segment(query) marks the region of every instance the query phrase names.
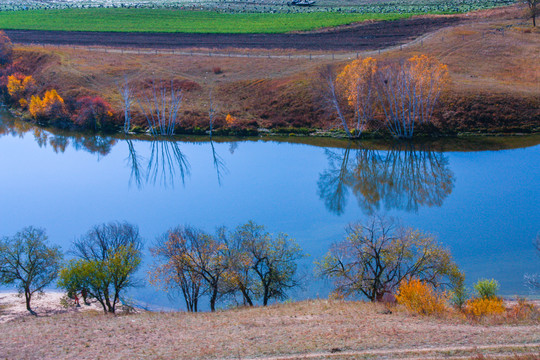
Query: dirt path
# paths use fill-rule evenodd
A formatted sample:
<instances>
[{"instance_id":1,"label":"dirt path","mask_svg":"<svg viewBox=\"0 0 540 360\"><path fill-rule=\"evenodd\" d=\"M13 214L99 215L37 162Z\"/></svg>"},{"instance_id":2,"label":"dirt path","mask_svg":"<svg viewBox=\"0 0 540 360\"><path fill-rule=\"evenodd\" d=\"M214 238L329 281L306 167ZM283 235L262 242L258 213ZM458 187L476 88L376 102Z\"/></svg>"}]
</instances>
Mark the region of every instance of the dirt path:
<instances>
[{"instance_id":1,"label":"dirt path","mask_svg":"<svg viewBox=\"0 0 540 360\"><path fill-rule=\"evenodd\" d=\"M503 344L487 345L465 346L428 347L420 348L390 349L355 351L340 351L337 348L334 352L328 353L313 353L294 355L288 355L267 357L245 358L242 360L284 360L303 359L350 358L369 358L374 357L378 358L405 359L409 360L432 359L439 359L443 357L447 359L469 358L477 353L488 352L495 352L494 356L498 354L511 355L518 353L523 353L537 355L540 360L540 343L529 343L525 344ZM457 356L448 355L452 353Z\"/></svg>"},{"instance_id":2,"label":"dirt path","mask_svg":"<svg viewBox=\"0 0 540 360\"><path fill-rule=\"evenodd\" d=\"M454 25L464 19L458 16L425 16L410 19L391 21L366 22L351 26L340 27L336 29L303 33L277 34L200 34L178 33L118 33L43 31L21 30L5 30L14 43L29 44L37 44L99 46L153 48L157 49L194 48L222 49L229 48L276 49L320 50L324 51L380 49L407 42L419 36L447 26Z\"/></svg>"}]
</instances>

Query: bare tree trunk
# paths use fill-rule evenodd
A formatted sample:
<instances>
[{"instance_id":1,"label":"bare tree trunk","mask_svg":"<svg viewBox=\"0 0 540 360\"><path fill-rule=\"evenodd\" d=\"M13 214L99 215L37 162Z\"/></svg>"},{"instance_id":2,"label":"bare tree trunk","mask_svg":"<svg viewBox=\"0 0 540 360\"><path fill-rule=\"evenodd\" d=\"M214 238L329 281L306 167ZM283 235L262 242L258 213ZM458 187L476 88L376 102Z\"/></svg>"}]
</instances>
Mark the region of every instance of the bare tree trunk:
<instances>
[{"instance_id":1,"label":"bare tree trunk","mask_svg":"<svg viewBox=\"0 0 540 360\"><path fill-rule=\"evenodd\" d=\"M352 138L353 136L350 131L345 117L342 112L339 100L336 92L335 83L335 78L331 68L328 66L322 74L326 82L329 99L337 114L348 137Z\"/></svg>"},{"instance_id":2,"label":"bare tree trunk","mask_svg":"<svg viewBox=\"0 0 540 360\"><path fill-rule=\"evenodd\" d=\"M37 315L31 308L31 302L32 294L28 288L25 288L25 295L26 309L33 315Z\"/></svg>"}]
</instances>

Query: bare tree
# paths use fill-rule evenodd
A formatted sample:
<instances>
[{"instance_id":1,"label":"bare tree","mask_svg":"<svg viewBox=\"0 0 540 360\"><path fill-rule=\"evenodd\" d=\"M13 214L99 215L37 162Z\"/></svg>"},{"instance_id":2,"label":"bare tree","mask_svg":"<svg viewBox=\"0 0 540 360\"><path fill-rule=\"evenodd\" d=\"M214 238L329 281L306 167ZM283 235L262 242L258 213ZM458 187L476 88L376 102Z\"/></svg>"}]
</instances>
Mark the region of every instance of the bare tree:
<instances>
[{"instance_id":1,"label":"bare tree","mask_svg":"<svg viewBox=\"0 0 540 360\"><path fill-rule=\"evenodd\" d=\"M139 105L147 120L150 132L153 136L170 136L174 135L175 128L179 120L178 115L182 104L183 94L181 88L175 88L172 79L169 90L166 85L162 84L158 87L154 80L152 86L152 97L145 96L144 102L138 101Z\"/></svg>"},{"instance_id":2,"label":"bare tree","mask_svg":"<svg viewBox=\"0 0 540 360\"><path fill-rule=\"evenodd\" d=\"M126 75L122 84L117 83L117 87L120 94L122 103L122 107L124 111L124 133L128 133L131 128L131 108L133 101L133 89Z\"/></svg>"},{"instance_id":3,"label":"bare tree","mask_svg":"<svg viewBox=\"0 0 540 360\"><path fill-rule=\"evenodd\" d=\"M331 66L327 65L321 72L321 77L325 83L327 96L327 100L331 105L335 111L348 137L352 138L353 136L351 132L346 118L342 109L342 100L339 95L336 89L336 78L333 70Z\"/></svg>"},{"instance_id":4,"label":"bare tree","mask_svg":"<svg viewBox=\"0 0 540 360\"><path fill-rule=\"evenodd\" d=\"M209 122L210 132L209 134L211 139L213 130L215 116L216 110L214 106L213 97L213 89L210 89L209 96Z\"/></svg>"},{"instance_id":5,"label":"bare tree","mask_svg":"<svg viewBox=\"0 0 540 360\"><path fill-rule=\"evenodd\" d=\"M31 227L26 227L11 238L5 238L0 241L0 283L7 284L11 284L15 283L20 293L25 295L26 308L31 314L36 314L31 308L31 299L35 293L42 293L44 288L52 283L57 276L62 258L62 254L57 246L47 246L47 236L44 230Z\"/></svg>"},{"instance_id":6,"label":"bare tree","mask_svg":"<svg viewBox=\"0 0 540 360\"><path fill-rule=\"evenodd\" d=\"M536 17L540 12L538 5L540 1L540 0L521 0L519 1L527 6L526 12L526 16L527 18L531 18L532 20L533 27L536 27Z\"/></svg>"},{"instance_id":7,"label":"bare tree","mask_svg":"<svg viewBox=\"0 0 540 360\"><path fill-rule=\"evenodd\" d=\"M373 218L364 225L359 223L350 225L347 230L347 238L333 245L327 255L317 265L320 275L334 280L336 292L345 295L360 293L372 301L380 301L386 293L394 292L401 281L414 277L437 286L453 284L460 275L448 251L435 242L433 237L416 230L407 229L383 218Z\"/></svg>"}]
</instances>

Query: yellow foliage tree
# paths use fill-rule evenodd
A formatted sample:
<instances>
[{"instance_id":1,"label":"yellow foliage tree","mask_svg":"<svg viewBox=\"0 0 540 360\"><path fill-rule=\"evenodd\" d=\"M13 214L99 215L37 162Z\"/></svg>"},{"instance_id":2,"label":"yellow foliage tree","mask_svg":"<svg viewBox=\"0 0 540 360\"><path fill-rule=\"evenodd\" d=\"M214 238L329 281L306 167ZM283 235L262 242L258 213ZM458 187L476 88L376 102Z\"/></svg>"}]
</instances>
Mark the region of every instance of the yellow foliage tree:
<instances>
[{"instance_id":1,"label":"yellow foliage tree","mask_svg":"<svg viewBox=\"0 0 540 360\"><path fill-rule=\"evenodd\" d=\"M35 81L32 76L25 76L19 73L8 76L8 82L7 86L8 94L12 97L14 101L18 101L24 97L25 93L28 93L32 91L35 85Z\"/></svg>"},{"instance_id":2,"label":"yellow foliage tree","mask_svg":"<svg viewBox=\"0 0 540 360\"><path fill-rule=\"evenodd\" d=\"M356 133L361 133L364 129L367 122L373 119L375 107L375 99L376 95L375 86L375 78L378 68L377 60L373 58L369 57L368 58L355 60L346 66L336 79L337 87L338 92L344 94L348 103L354 110L354 118L349 125L355 129Z\"/></svg>"},{"instance_id":3,"label":"yellow foliage tree","mask_svg":"<svg viewBox=\"0 0 540 360\"><path fill-rule=\"evenodd\" d=\"M440 62L435 58L423 54L423 55L413 57L408 60L410 72L413 77L419 100L419 117L420 123L424 123L430 120L434 107L441 93L449 82L448 66Z\"/></svg>"}]
</instances>

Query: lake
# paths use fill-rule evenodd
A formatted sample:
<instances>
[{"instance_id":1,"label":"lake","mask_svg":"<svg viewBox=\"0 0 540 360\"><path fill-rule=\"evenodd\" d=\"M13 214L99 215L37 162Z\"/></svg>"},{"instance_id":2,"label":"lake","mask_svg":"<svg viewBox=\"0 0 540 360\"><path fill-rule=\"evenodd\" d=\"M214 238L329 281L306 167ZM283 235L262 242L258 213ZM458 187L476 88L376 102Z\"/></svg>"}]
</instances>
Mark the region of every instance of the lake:
<instances>
[{"instance_id":1,"label":"lake","mask_svg":"<svg viewBox=\"0 0 540 360\"><path fill-rule=\"evenodd\" d=\"M310 257L302 266L308 280L305 287L292 294L293 299L328 296L329 284L312 278L311 263L322 256L333 242L343 238L345 226L352 222L366 220L372 213L398 217L406 224L434 234L452 251L456 261L465 272L469 286L481 278L495 278L500 282L502 295L528 294L523 282L523 274L540 272L540 258L534 251L532 241L540 230L540 136L473 138L450 139L440 142L409 144L386 144L381 141L353 143L343 140L302 138L220 139L210 142L208 137L187 138L174 142L71 134L37 128L2 113L0 117L0 163L3 175L0 179L0 236L11 235L27 225L46 228L50 241L68 251L72 241L83 234L93 225L114 220L127 221L138 225L148 247L157 236L176 225L189 224L211 231L220 224L232 228L251 220L266 226L270 232L285 232L295 239ZM155 306L177 308L181 301L170 302L166 295L148 286L132 291L131 296ZM145 267L152 259L145 256Z\"/></svg>"}]
</instances>

